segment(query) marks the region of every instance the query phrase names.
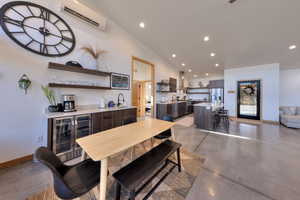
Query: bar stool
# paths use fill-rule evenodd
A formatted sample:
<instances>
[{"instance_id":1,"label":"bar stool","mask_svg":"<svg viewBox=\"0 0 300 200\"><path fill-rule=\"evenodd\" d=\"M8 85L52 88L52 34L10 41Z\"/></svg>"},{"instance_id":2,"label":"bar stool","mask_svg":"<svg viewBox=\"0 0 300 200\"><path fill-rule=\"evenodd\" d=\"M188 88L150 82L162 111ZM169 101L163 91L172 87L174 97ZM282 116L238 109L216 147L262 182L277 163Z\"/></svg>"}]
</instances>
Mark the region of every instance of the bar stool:
<instances>
[{"instance_id":1,"label":"bar stool","mask_svg":"<svg viewBox=\"0 0 300 200\"><path fill-rule=\"evenodd\" d=\"M78 198L88 193L89 193L90 199L95 199L93 195L90 193L93 188L97 186L100 182L100 170L101 166L100 162L95 162L90 159L85 160L75 165L71 166L64 165L56 155L51 151L45 147L41 147L36 150L35 155L38 161L48 168L52 173L54 180L54 190L57 196L62 199L68 199L66 200Z\"/></svg>"},{"instance_id":2,"label":"bar stool","mask_svg":"<svg viewBox=\"0 0 300 200\"><path fill-rule=\"evenodd\" d=\"M229 127L229 121L228 110L221 109L218 111L219 123L223 123L224 124L226 129L230 128Z\"/></svg>"}]
</instances>

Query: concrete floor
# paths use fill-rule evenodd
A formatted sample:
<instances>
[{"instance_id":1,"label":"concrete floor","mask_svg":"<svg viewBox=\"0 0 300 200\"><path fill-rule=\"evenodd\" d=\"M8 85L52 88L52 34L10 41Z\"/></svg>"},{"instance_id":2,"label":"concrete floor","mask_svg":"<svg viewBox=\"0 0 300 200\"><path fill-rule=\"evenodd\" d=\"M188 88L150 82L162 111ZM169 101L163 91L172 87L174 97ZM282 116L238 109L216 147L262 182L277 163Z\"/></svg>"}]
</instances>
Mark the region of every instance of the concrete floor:
<instances>
[{"instance_id":1,"label":"concrete floor","mask_svg":"<svg viewBox=\"0 0 300 200\"><path fill-rule=\"evenodd\" d=\"M263 124L258 125L238 122L231 122L230 129L230 134L220 135L200 131L187 122L193 119L189 116L183 120L183 124L180 119L175 127L176 140L183 144L184 148L196 153L205 158L205 162L195 182L186 199L191 200L282 200L300 200L300 177L299 173L300 165L300 130L288 129L284 127L275 125ZM24 200L24 198L45 188L52 183L52 178L50 173L39 164L29 162L17 167L0 171L0 200Z\"/></svg>"},{"instance_id":2,"label":"concrete floor","mask_svg":"<svg viewBox=\"0 0 300 200\"><path fill-rule=\"evenodd\" d=\"M299 158L300 154L300 130L290 129L281 126L266 124L262 124L258 125L235 122L231 122L230 134L220 135L202 132L192 127L185 127L181 125L177 125L175 130L179 141L183 143L184 147L200 155L206 159L205 163L190 192L186 200L193 200L200 199L203 200L243 200L300 200L300 177L299 172L300 166L300 162Z\"/></svg>"}]
</instances>

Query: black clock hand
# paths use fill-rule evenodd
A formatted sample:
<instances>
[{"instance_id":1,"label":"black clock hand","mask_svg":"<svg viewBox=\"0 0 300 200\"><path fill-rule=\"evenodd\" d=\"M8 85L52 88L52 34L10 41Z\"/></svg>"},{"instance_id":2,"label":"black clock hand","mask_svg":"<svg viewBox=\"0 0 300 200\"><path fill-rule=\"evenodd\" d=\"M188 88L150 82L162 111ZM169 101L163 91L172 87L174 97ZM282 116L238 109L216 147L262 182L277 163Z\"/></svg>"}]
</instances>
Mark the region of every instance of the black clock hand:
<instances>
[{"instance_id":1,"label":"black clock hand","mask_svg":"<svg viewBox=\"0 0 300 200\"><path fill-rule=\"evenodd\" d=\"M43 26L44 24L44 30L43 28L44 34L43 33L44 37L44 43L43 52L45 50L46 46L45 47L46 43L46 32L45 34L46 30L46 22L44 17Z\"/></svg>"},{"instance_id":2,"label":"black clock hand","mask_svg":"<svg viewBox=\"0 0 300 200\"><path fill-rule=\"evenodd\" d=\"M66 37L57 35L49 32L48 34L61 39L71 42L73 42L73 39ZM32 29L40 32L41 31L37 28L23 24L24 27Z\"/></svg>"}]
</instances>

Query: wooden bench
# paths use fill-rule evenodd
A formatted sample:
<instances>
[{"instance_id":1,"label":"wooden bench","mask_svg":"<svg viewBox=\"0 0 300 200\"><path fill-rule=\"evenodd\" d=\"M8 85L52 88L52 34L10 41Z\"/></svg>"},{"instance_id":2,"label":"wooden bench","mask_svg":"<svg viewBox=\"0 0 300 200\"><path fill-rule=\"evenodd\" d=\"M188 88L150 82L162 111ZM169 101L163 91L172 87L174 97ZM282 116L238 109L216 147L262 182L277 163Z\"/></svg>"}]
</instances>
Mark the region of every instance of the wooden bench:
<instances>
[{"instance_id":1,"label":"wooden bench","mask_svg":"<svg viewBox=\"0 0 300 200\"><path fill-rule=\"evenodd\" d=\"M116 189L116 200L120 200L121 192L121 187L124 187L129 193L129 199L134 200L137 195L164 169L169 165L173 165L172 166L157 183L143 199L145 200L149 198L154 191L173 170L177 166L180 173L181 169L180 150L181 144L168 140L165 141L152 149L148 152L144 154L115 173L113 175L117 182ZM173 153L177 152L177 164L169 159Z\"/></svg>"}]
</instances>

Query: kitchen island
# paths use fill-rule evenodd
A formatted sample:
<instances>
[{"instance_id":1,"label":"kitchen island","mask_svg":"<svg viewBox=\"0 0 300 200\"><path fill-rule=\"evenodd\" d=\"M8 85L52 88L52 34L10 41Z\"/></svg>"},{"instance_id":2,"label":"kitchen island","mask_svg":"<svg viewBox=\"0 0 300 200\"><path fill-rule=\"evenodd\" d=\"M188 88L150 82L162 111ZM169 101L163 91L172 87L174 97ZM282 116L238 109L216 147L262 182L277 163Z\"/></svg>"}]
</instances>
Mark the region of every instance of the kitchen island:
<instances>
[{"instance_id":1,"label":"kitchen island","mask_svg":"<svg viewBox=\"0 0 300 200\"><path fill-rule=\"evenodd\" d=\"M223 107L221 106L216 106L211 103L200 103L194 105L194 122L197 128L206 130L215 131L216 128L215 123L215 111Z\"/></svg>"},{"instance_id":2,"label":"kitchen island","mask_svg":"<svg viewBox=\"0 0 300 200\"><path fill-rule=\"evenodd\" d=\"M192 106L190 102L188 101L169 101L171 102L157 103L157 115L156 115L158 119L163 119L164 116L170 116L175 119L176 119L192 112L191 106Z\"/></svg>"}]
</instances>

